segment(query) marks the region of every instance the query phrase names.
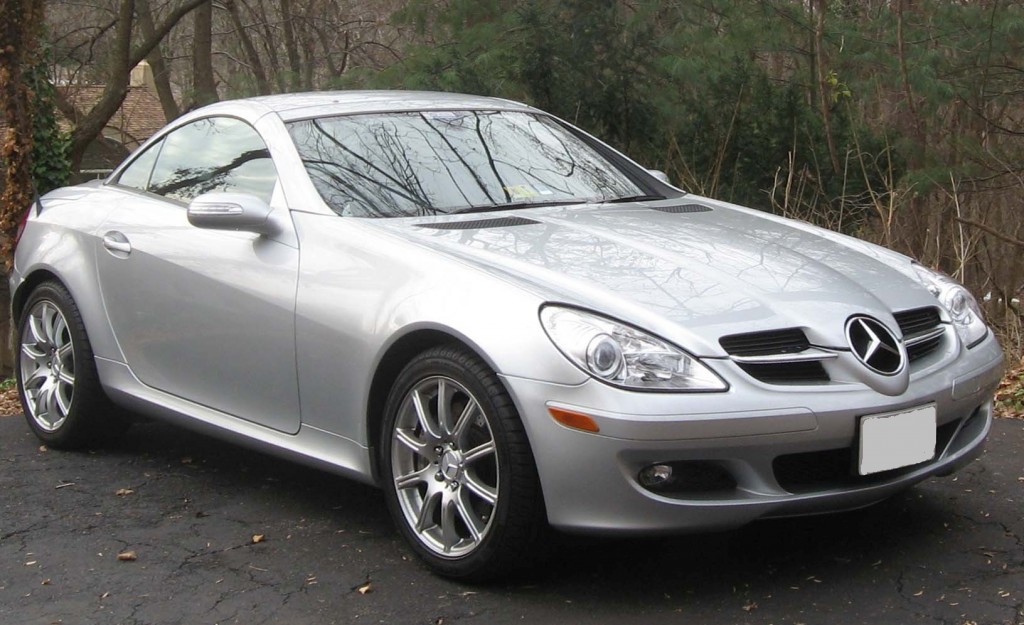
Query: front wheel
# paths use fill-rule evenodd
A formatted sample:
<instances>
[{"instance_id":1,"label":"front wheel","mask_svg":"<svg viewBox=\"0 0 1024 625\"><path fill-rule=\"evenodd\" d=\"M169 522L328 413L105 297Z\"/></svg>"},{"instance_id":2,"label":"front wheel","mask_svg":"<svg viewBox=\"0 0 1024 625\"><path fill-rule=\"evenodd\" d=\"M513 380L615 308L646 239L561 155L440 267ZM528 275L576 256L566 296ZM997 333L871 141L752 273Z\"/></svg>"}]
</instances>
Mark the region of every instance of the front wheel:
<instances>
[{"instance_id":1,"label":"front wheel","mask_svg":"<svg viewBox=\"0 0 1024 625\"><path fill-rule=\"evenodd\" d=\"M509 395L495 373L473 353L455 345L429 349L412 360L399 375L388 399L382 436L382 477L390 511L398 526L419 557L440 574L458 579L481 581L522 567L545 523L536 470L526 434Z\"/></svg>"},{"instance_id":2,"label":"front wheel","mask_svg":"<svg viewBox=\"0 0 1024 625\"><path fill-rule=\"evenodd\" d=\"M128 424L109 402L100 385L90 344L78 309L67 290L57 282L45 282L36 287L28 298L19 325L16 373L19 393L24 413L29 425L38 438L51 447L68 449L101 443L121 433Z\"/></svg>"}]
</instances>

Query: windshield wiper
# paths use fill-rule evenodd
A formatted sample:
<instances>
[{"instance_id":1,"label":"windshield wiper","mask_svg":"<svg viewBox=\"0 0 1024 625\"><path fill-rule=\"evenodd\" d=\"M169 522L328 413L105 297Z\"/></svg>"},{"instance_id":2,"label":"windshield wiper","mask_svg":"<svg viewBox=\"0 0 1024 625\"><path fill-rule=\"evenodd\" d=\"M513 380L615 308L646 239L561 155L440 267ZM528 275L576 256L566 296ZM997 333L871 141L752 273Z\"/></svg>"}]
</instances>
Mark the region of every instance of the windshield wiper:
<instances>
[{"instance_id":1,"label":"windshield wiper","mask_svg":"<svg viewBox=\"0 0 1024 625\"><path fill-rule=\"evenodd\" d=\"M457 214L511 210L539 207L548 206L562 206L584 204L589 202L585 200L553 200L549 201L523 202L486 206L474 206L462 208L446 213L452 215Z\"/></svg>"},{"instance_id":2,"label":"windshield wiper","mask_svg":"<svg viewBox=\"0 0 1024 625\"><path fill-rule=\"evenodd\" d=\"M621 197L602 201L601 204L625 203L632 202L649 201L653 201L667 199L663 196L657 195L635 195L631 196Z\"/></svg>"}]
</instances>

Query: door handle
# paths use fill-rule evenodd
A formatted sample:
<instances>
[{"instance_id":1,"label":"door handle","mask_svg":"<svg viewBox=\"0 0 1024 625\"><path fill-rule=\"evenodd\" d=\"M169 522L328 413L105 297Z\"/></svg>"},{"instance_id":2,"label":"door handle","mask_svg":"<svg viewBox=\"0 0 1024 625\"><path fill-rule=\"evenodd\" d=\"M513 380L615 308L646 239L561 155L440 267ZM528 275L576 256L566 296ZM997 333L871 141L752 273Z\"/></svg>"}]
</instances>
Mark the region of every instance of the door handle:
<instances>
[{"instance_id":1,"label":"door handle","mask_svg":"<svg viewBox=\"0 0 1024 625\"><path fill-rule=\"evenodd\" d=\"M114 255L120 257L125 257L131 253L132 249L130 242L124 234L116 231L110 231L103 235L103 246Z\"/></svg>"}]
</instances>

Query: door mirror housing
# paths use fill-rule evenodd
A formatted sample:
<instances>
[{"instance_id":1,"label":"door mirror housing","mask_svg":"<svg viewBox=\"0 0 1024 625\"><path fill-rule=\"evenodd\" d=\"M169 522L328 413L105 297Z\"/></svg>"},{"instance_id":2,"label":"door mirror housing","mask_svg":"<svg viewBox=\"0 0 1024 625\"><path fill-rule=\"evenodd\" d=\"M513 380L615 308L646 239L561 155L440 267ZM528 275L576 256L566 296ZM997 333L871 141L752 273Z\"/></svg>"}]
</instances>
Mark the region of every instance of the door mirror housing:
<instances>
[{"instance_id":1,"label":"door mirror housing","mask_svg":"<svg viewBox=\"0 0 1024 625\"><path fill-rule=\"evenodd\" d=\"M213 192L199 195L189 203L187 210L188 221L195 227L206 229L252 232L263 235L273 235L278 233L280 229L271 217L273 209L261 199L253 195L241 193Z\"/></svg>"},{"instance_id":2,"label":"door mirror housing","mask_svg":"<svg viewBox=\"0 0 1024 625\"><path fill-rule=\"evenodd\" d=\"M661 182L666 183L664 184L673 185L668 175L664 171L658 170L651 169L647 170L650 175Z\"/></svg>"}]
</instances>

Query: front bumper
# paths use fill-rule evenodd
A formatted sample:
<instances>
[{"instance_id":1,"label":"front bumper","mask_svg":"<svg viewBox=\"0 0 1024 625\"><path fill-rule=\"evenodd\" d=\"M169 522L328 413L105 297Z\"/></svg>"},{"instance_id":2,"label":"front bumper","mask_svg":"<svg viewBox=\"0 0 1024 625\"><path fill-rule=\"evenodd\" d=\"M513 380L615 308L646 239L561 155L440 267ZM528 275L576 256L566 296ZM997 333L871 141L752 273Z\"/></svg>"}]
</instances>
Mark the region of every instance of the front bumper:
<instances>
[{"instance_id":1,"label":"front bumper","mask_svg":"<svg viewBox=\"0 0 1024 625\"><path fill-rule=\"evenodd\" d=\"M578 386L564 386L516 377L505 378L525 423L537 464L550 523L561 530L592 533L686 532L736 527L760 518L814 514L866 507L928 477L953 472L979 454L993 417L992 396L1002 374L1003 355L995 339L991 337L955 359L913 374L908 391L892 398L860 385L770 387L724 371L733 387L726 393L686 394L643 393L620 390L591 380ZM856 475L850 459L856 456L859 417L920 406L935 403L938 429L935 459L920 464L867 476ZM666 491L643 487L638 480L639 471L653 463L664 463L708 477L708 482L692 481ZM596 435L557 424L547 412L549 405L593 415L601 430Z\"/></svg>"}]
</instances>

